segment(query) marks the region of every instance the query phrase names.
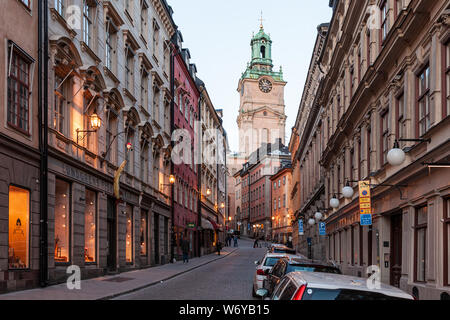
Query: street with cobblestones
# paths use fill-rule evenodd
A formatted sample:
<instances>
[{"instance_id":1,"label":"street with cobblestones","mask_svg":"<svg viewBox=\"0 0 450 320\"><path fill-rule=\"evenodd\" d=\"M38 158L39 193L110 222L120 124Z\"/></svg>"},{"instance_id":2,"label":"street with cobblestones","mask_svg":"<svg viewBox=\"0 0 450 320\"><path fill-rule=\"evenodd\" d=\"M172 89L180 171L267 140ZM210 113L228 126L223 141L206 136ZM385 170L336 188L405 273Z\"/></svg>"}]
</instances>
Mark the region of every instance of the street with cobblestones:
<instances>
[{"instance_id":1,"label":"street with cobblestones","mask_svg":"<svg viewBox=\"0 0 450 320\"><path fill-rule=\"evenodd\" d=\"M127 295L121 296L115 299L122 300L252 300L251 290L255 267L254 262L262 258L265 252L265 247L253 249L253 242L242 238L239 243L239 249L225 258L220 259L189 272L176 277L170 280Z\"/></svg>"}]
</instances>

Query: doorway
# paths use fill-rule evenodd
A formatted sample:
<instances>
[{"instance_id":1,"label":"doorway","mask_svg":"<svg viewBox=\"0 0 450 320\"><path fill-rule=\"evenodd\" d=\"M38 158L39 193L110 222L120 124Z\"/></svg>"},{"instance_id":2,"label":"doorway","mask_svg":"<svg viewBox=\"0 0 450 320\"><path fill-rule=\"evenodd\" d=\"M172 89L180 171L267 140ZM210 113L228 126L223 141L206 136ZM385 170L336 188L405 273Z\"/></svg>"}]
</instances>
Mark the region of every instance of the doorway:
<instances>
[{"instance_id":1,"label":"doorway","mask_svg":"<svg viewBox=\"0 0 450 320\"><path fill-rule=\"evenodd\" d=\"M114 198L108 197L107 202L107 265L108 271L116 271L117 266L116 259L116 229L116 202Z\"/></svg>"},{"instance_id":2,"label":"doorway","mask_svg":"<svg viewBox=\"0 0 450 320\"><path fill-rule=\"evenodd\" d=\"M159 237L159 215L155 213L154 216L154 259L155 257L154 262L156 265L160 264Z\"/></svg>"},{"instance_id":3,"label":"doorway","mask_svg":"<svg viewBox=\"0 0 450 320\"><path fill-rule=\"evenodd\" d=\"M390 285L400 288L400 281L402 269L402 214L401 212L391 216L391 242L390 265Z\"/></svg>"}]
</instances>

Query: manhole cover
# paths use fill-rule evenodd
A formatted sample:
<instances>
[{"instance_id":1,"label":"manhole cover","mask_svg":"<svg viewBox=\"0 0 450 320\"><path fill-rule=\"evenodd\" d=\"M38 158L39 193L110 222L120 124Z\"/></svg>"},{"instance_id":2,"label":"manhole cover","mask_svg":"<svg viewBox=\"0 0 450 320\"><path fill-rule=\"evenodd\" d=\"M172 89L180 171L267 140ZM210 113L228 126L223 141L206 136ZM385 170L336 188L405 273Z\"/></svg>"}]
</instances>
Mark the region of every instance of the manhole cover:
<instances>
[{"instance_id":1,"label":"manhole cover","mask_svg":"<svg viewBox=\"0 0 450 320\"><path fill-rule=\"evenodd\" d=\"M119 283L128 281L133 280L134 280L133 278L119 277L114 277L116 278L112 278L103 280L104 281L112 282L116 282Z\"/></svg>"}]
</instances>

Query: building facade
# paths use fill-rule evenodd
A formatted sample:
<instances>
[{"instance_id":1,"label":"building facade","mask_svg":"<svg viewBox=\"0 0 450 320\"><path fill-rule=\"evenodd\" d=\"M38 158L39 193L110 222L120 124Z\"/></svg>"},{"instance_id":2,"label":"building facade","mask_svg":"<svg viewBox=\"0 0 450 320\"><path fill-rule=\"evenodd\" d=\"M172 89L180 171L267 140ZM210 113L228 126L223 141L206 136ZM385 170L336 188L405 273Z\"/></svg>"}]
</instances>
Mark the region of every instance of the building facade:
<instances>
[{"instance_id":1,"label":"building facade","mask_svg":"<svg viewBox=\"0 0 450 320\"><path fill-rule=\"evenodd\" d=\"M292 188L291 199L293 203L295 216L294 223L294 246L300 253L313 259L326 260L325 249L326 237L319 234L318 224L320 220L315 217L316 213L326 208L325 203L325 181L322 168L319 163L323 151L322 128L324 124L321 117L321 111L317 97L323 74L318 63L323 48L329 25L323 24L319 26L313 53L295 125L292 132L290 147L293 159L293 172L295 183ZM299 235L299 223L303 223L303 235ZM310 220L315 222L312 226Z\"/></svg>"},{"instance_id":2,"label":"building facade","mask_svg":"<svg viewBox=\"0 0 450 320\"><path fill-rule=\"evenodd\" d=\"M270 178L271 194L271 201L272 205L271 208L272 230L272 240L277 243L288 244L292 243L293 230L292 225L293 217L292 204L289 195L292 188L292 166L290 162L284 164L280 170Z\"/></svg>"},{"instance_id":3,"label":"building facade","mask_svg":"<svg viewBox=\"0 0 450 320\"><path fill-rule=\"evenodd\" d=\"M441 294L449 291L449 220L450 172L448 166L450 153L449 100L449 1L433 1L415 0L399 1L387 0L370 6L370 1L332 1L333 14L320 62L325 75L318 101L321 107L323 152L320 159L324 169L326 204L334 197L339 201L338 208L324 213L328 236L326 248L327 257L339 264L345 274L364 276L371 274L370 265L379 274L382 282L397 286L421 299L439 299ZM373 225L362 227L359 222L359 190L355 181L367 181L371 186ZM393 166L388 155L396 141L406 154L406 160ZM347 185L354 188L354 196L344 199L342 188Z\"/></svg>"},{"instance_id":4,"label":"building facade","mask_svg":"<svg viewBox=\"0 0 450 320\"><path fill-rule=\"evenodd\" d=\"M177 177L174 187L174 217L176 249L175 259L182 259L181 241L186 237L190 243L190 257L199 257L199 244L200 240L198 214L198 181L197 166L194 160L194 155L192 146L196 145L195 127L199 117L198 104L200 94L195 81L195 76L196 69L195 65L190 63L190 53L188 49L182 47L183 40L181 32L177 31L176 35L175 48L173 51L174 61L174 87L175 95L174 118L174 128L173 139L179 143L179 151L176 146L171 160L175 161L175 155L179 157L174 165L174 173Z\"/></svg>"},{"instance_id":5,"label":"building facade","mask_svg":"<svg viewBox=\"0 0 450 320\"><path fill-rule=\"evenodd\" d=\"M50 42L49 85L52 89L49 110L49 206L48 210L49 274L50 283L65 281L67 265L79 265L84 278L166 263L170 260L170 238L172 224L170 171L171 133L170 104L172 98L170 83L171 68L170 63L171 50L170 40L175 32L171 9L165 1L125 1L119 2L71 1L49 1L49 36ZM79 14L80 24L74 23L73 14Z\"/></svg>"},{"instance_id":6,"label":"building facade","mask_svg":"<svg viewBox=\"0 0 450 320\"><path fill-rule=\"evenodd\" d=\"M40 264L40 152L40 133L39 116L41 105L39 101L38 83L40 79L38 65L38 6L38 2L7 0L0 3L0 36L2 40L0 44L0 94L2 105L0 112L0 201L2 207L0 211L0 293L12 290L28 289L38 285Z\"/></svg>"}]
</instances>

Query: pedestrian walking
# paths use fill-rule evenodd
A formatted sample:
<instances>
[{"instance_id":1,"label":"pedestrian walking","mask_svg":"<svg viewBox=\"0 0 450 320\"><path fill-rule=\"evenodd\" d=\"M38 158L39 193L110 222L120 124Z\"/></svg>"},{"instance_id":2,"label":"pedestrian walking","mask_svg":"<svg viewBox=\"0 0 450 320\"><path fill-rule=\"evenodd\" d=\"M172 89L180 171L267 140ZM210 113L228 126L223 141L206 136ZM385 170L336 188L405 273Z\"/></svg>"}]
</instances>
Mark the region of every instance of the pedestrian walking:
<instances>
[{"instance_id":1,"label":"pedestrian walking","mask_svg":"<svg viewBox=\"0 0 450 320\"><path fill-rule=\"evenodd\" d=\"M190 244L189 239L188 241L186 234L184 238L182 241L181 247L183 255L183 263L189 263L189 256Z\"/></svg>"},{"instance_id":2,"label":"pedestrian walking","mask_svg":"<svg viewBox=\"0 0 450 320\"><path fill-rule=\"evenodd\" d=\"M255 238L254 244L253 248L258 248L258 238Z\"/></svg>"},{"instance_id":3,"label":"pedestrian walking","mask_svg":"<svg viewBox=\"0 0 450 320\"><path fill-rule=\"evenodd\" d=\"M234 235L234 247L238 247L238 239L237 235Z\"/></svg>"},{"instance_id":4,"label":"pedestrian walking","mask_svg":"<svg viewBox=\"0 0 450 320\"><path fill-rule=\"evenodd\" d=\"M217 241L217 243L216 248L219 256L220 256L220 252L222 248L222 243L219 241Z\"/></svg>"}]
</instances>

